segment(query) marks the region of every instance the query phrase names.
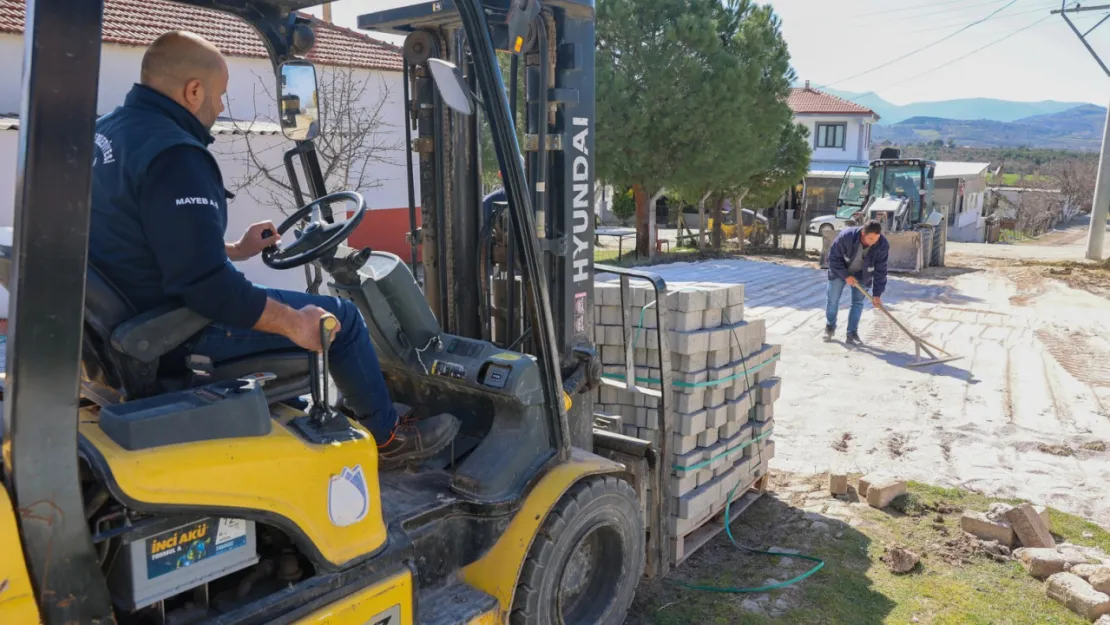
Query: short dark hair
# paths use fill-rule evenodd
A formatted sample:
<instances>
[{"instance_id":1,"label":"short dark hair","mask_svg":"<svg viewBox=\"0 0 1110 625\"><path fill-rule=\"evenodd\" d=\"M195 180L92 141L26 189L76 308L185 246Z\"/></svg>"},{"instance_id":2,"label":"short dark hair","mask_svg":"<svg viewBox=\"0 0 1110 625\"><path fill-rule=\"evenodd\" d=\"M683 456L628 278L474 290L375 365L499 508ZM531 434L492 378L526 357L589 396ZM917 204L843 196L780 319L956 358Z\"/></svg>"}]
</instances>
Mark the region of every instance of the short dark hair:
<instances>
[{"instance_id":1,"label":"short dark hair","mask_svg":"<svg viewBox=\"0 0 1110 625\"><path fill-rule=\"evenodd\" d=\"M865 234L881 234L882 230L882 222L873 219L866 222L863 227L862 232Z\"/></svg>"}]
</instances>

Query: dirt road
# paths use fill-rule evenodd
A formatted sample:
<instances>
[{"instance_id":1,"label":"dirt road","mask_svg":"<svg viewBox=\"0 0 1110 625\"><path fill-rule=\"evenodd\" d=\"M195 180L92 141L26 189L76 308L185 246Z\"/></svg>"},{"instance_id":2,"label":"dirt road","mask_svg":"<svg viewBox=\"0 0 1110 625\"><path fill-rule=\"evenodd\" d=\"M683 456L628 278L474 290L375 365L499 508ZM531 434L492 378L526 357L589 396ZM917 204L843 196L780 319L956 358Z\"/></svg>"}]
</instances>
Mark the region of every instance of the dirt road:
<instances>
[{"instance_id":1,"label":"dirt road","mask_svg":"<svg viewBox=\"0 0 1110 625\"><path fill-rule=\"evenodd\" d=\"M1039 269L961 251L950 256L950 265L967 265L930 270L919 278L893 276L883 301L906 325L951 352L964 355L964 360L917 369L903 366L913 358L912 343L868 303L860 329L866 347L853 348L843 344L848 298L844 296L836 341L823 341L826 274L813 264L732 260L674 264L652 268L670 283L696 281L746 284L746 317L766 319L770 341L784 345L779 369L785 387L776 408L777 468L799 472L844 471L881 472L940 485L958 486L991 495L1027 498L1110 525L1110 500L1105 497L1110 467L1110 300L1069 287ZM1072 232L1040 243L1007 246L1035 258L1081 254L1085 239Z\"/></svg>"}]
</instances>

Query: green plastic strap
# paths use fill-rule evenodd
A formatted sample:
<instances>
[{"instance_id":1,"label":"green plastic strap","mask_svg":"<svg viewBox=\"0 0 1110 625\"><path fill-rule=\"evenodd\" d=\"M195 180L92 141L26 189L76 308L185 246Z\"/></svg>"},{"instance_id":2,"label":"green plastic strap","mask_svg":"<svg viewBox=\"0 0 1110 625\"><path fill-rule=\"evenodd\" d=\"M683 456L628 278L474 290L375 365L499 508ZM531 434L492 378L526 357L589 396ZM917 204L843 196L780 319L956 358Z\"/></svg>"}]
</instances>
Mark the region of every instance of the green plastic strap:
<instances>
[{"instance_id":1,"label":"green plastic strap","mask_svg":"<svg viewBox=\"0 0 1110 625\"><path fill-rule=\"evenodd\" d=\"M735 380L742 376L756 373L764 367L774 362L780 358L781 354L773 356L765 362L758 365L750 369L745 367L743 372L737 373L722 379L696 383L678 382L672 382L672 386L680 388L702 388L716 386ZM653 378L636 377L634 381L638 384L662 384L662 380ZM625 376L614 373L606 373L601 377L617 380L624 380Z\"/></svg>"},{"instance_id":2,"label":"green plastic strap","mask_svg":"<svg viewBox=\"0 0 1110 625\"><path fill-rule=\"evenodd\" d=\"M678 465L672 465L672 469L679 471L688 472L697 470L705 467L718 459L735 451L741 450L766 438L774 431L773 427L766 432L751 440L732 448L726 450L718 454L707 460L695 464L688 467L682 467Z\"/></svg>"},{"instance_id":3,"label":"green plastic strap","mask_svg":"<svg viewBox=\"0 0 1110 625\"><path fill-rule=\"evenodd\" d=\"M782 582L758 587L747 588L735 587L719 587L687 584L668 580L674 585L688 589L706 592L733 594L741 594L760 593L786 587L797 583L811 576L825 566L825 562L819 558L807 555L758 550L741 545L737 542L731 531L731 519L730 512L732 501L738 485L730 490L725 510L725 528L727 536L732 544L738 549L755 554L785 557L805 560L818 563L803 574Z\"/></svg>"}]
</instances>

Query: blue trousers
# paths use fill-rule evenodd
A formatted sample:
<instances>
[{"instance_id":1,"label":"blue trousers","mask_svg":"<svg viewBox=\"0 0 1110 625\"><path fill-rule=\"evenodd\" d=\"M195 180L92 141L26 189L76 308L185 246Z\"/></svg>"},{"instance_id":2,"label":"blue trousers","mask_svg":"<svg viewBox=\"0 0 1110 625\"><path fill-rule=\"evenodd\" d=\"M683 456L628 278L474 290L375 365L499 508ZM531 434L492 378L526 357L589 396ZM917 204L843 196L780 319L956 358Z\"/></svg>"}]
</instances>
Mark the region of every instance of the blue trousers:
<instances>
[{"instance_id":1,"label":"blue trousers","mask_svg":"<svg viewBox=\"0 0 1110 625\"><path fill-rule=\"evenodd\" d=\"M827 291L826 317L828 326L835 328L837 320L840 299L843 291L847 285L846 281L838 278L829 279ZM847 332L857 332L861 317L865 298L863 293L852 287L848 287L851 292L851 305L848 320Z\"/></svg>"},{"instance_id":2,"label":"blue trousers","mask_svg":"<svg viewBox=\"0 0 1110 625\"><path fill-rule=\"evenodd\" d=\"M329 370L347 405L362 421L379 442L387 441L398 420L383 374L365 323L355 304L348 300L285 290L267 289L268 297L296 309L311 305L317 306L335 315L341 326L329 349ZM283 336L256 331L211 324L194 339L191 346L191 353L208 356L214 364L257 353L279 350L298 349L297 345Z\"/></svg>"}]
</instances>

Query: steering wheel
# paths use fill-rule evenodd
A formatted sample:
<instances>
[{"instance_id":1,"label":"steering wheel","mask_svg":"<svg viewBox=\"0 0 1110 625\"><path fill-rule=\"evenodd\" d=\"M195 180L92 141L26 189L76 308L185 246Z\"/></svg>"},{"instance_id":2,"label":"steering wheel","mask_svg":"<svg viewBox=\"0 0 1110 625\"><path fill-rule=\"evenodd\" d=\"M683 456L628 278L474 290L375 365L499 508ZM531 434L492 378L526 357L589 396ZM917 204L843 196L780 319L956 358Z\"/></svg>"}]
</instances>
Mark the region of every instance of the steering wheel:
<instances>
[{"instance_id":1,"label":"steering wheel","mask_svg":"<svg viewBox=\"0 0 1110 625\"><path fill-rule=\"evenodd\" d=\"M326 195L307 204L288 217L278 228L278 234L282 235L301 221L308 218L308 224L302 229L295 230L296 240L284 246L272 246L262 251L262 259L265 264L273 269L282 270L298 267L319 259L336 248L353 233L366 213L365 199L358 192L342 191ZM355 213L346 219L328 223L322 219L320 208L340 201L346 201L356 204Z\"/></svg>"}]
</instances>

